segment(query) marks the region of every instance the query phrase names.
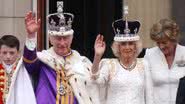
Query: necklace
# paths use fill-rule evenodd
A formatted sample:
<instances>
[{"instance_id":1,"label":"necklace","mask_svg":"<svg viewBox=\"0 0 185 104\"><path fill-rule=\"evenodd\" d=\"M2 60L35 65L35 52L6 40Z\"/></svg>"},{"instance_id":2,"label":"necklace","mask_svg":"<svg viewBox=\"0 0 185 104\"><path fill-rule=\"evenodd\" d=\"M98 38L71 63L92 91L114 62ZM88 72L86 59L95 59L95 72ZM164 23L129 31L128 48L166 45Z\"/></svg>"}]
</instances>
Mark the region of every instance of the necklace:
<instances>
[{"instance_id":1,"label":"necklace","mask_svg":"<svg viewBox=\"0 0 185 104\"><path fill-rule=\"evenodd\" d=\"M131 65L127 67L128 66L125 66L120 60L119 62L122 67L127 70L130 71L135 68L137 61L136 59L135 61L133 61Z\"/></svg>"}]
</instances>

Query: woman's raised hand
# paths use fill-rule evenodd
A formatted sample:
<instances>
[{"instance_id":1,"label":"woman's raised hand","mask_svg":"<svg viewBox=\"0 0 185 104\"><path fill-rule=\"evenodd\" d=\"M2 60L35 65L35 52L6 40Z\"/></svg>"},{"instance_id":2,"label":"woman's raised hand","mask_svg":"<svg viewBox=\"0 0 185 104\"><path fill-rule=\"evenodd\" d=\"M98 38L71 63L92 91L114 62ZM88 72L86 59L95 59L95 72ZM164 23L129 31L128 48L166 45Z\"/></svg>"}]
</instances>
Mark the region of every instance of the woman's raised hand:
<instances>
[{"instance_id":1,"label":"woman's raised hand","mask_svg":"<svg viewBox=\"0 0 185 104\"><path fill-rule=\"evenodd\" d=\"M102 56L104 53L106 46L103 35L99 34L98 35L96 38L94 46L95 51L95 55Z\"/></svg>"}]
</instances>

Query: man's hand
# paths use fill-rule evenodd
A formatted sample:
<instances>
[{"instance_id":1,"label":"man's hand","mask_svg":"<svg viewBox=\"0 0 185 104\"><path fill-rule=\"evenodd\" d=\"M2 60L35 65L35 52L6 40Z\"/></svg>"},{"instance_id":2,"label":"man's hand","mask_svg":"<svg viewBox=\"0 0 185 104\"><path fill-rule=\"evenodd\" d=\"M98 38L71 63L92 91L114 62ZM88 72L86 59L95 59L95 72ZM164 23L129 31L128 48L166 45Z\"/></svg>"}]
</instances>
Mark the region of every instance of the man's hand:
<instances>
[{"instance_id":1,"label":"man's hand","mask_svg":"<svg viewBox=\"0 0 185 104\"><path fill-rule=\"evenodd\" d=\"M37 22L35 16L32 11L31 11L27 13L25 17L25 24L28 35L28 38L34 38L35 37L35 33L39 30L40 26L40 22L41 22L39 18Z\"/></svg>"}]
</instances>

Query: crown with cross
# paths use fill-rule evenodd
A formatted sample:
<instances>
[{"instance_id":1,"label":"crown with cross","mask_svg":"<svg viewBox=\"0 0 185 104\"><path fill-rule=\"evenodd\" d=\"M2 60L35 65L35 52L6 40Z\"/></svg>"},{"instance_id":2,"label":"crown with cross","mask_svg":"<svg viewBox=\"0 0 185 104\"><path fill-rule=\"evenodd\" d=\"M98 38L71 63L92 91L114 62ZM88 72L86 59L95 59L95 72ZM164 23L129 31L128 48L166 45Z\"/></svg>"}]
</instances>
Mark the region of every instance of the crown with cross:
<instances>
[{"instance_id":1,"label":"crown with cross","mask_svg":"<svg viewBox=\"0 0 185 104\"><path fill-rule=\"evenodd\" d=\"M74 32L72 28L72 24L74 17L74 15L70 13L64 13L63 10L63 1L58 1L57 4L57 13L50 14L47 16L48 22L48 34L54 36L60 36L73 35Z\"/></svg>"},{"instance_id":2,"label":"crown with cross","mask_svg":"<svg viewBox=\"0 0 185 104\"><path fill-rule=\"evenodd\" d=\"M122 42L127 41L138 41L140 38L138 34L140 26L140 22L138 21L128 21L127 19L128 11L128 7L126 4L124 7L124 13L125 19L119 19L113 22L112 25L114 32L115 36L114 37L114 41Z\"/></svg>"}]
</instances>

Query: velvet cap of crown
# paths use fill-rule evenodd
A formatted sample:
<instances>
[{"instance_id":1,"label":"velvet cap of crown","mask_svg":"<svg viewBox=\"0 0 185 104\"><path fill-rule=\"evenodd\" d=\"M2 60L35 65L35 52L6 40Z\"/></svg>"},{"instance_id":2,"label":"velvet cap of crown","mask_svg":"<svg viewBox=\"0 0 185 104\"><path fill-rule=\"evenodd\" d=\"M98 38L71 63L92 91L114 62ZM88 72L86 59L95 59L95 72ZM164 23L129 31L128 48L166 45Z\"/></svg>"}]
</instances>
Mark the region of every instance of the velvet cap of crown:
<instances>
[{"instance_id":1,"label":"velvet cap of crown","mask_svg":"<svg viewBox=\"0 0 185 104\"><path fill-rule=\"evenodd\" d=\"M74 15L70 13L63 13L63 2L61 1L59 2L57 2L57 13L50 14L47 16L48 22L48 34L52 36L62 36L73 35L74 31L72 28L72 24L74 17Z\"/></svg>"},{"instance_id":2,"label":"velvet cap of crown","mask_svg":"<svg viewBox=\"0 0 185 104\"><path fill-rule=\"evenodd\" d=\"M115 36L114 37L114 41L122 42L129 41L138 41L140 38L138 34L140 26L140 22L138 21L129 21L121 19L119 19L112 23L112 28L113 26Z\"/></svg>"}]
</instances>

